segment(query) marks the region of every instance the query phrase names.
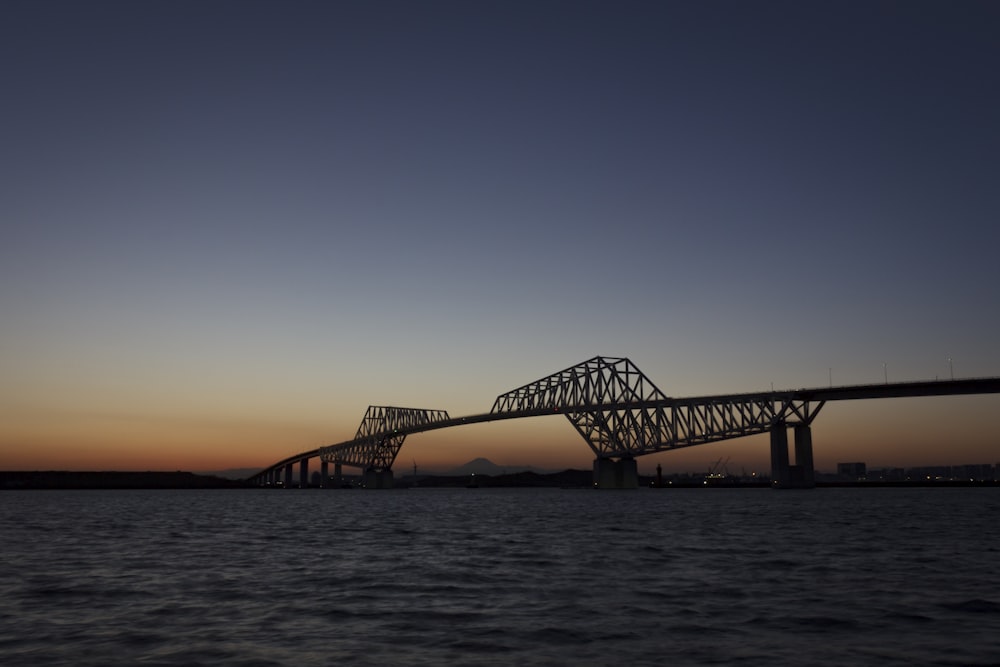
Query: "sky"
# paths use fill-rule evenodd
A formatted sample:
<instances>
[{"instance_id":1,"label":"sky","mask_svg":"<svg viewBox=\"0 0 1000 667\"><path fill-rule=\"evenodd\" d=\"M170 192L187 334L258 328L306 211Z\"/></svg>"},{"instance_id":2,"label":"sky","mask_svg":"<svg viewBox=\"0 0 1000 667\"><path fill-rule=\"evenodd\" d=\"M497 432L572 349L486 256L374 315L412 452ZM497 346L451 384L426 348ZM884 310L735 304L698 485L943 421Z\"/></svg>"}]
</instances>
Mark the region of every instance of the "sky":
<instances>
[{"instance_id":1,"label":"sky","mask_svg":"<svg viewBox=\"0 0 1000 667\"><path fill-rule=\"evenodd\" d=\"M597 355L630 358L665 394L676 397L889 381L1000 376L1000 75L1000 5L994 2L835 2L339 1L4 1L0 15L0 469L203 470L264 467L295 453L352 439L369 404L440 409L457 416L488 412L496 396ZM812 426L816 467L830 471L841 461L866 461L869 467L1000 463L999 395L845 402L827 405ZM483 456L501 465L588 468L594 455L565 419L554 416L463 427L408 437L396 465L447 468ZM728 456L730 471L767 469L768 438L756 437L642 457L639 472L705 469Z\"/></svg>"}]
</instances>

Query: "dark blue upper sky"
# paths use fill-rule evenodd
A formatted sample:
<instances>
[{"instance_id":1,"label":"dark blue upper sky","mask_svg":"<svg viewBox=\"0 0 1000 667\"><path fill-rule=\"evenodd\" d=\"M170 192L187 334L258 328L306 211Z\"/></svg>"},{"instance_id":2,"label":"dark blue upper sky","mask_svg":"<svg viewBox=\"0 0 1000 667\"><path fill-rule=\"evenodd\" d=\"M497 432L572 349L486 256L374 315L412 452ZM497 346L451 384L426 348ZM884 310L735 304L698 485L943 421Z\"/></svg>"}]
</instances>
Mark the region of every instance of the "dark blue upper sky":
<instances>
[{"instance_id":1,"label":"dark blue upper sky","mask_svg":"<svg viewBox=\"0 0 1000 667\"><path fill-rule=\"evenodd\" d=\"M344 421L356 422L367 403L425 404L471 413L501 392L597 354L629 356L671 395L717 392L883 379L885 363L895 379L1000 374L998 239L1000 129L1000 5L988 2L8 2L0 8L0 225L0 360L12 411L49 410L85 390L101 405L143 414L144 405L172 405L171 418L184 419L191 384L217 396L272 382L353 402ZM273 404L263 389L246 403Z\"/></svg>"}]
</instances>

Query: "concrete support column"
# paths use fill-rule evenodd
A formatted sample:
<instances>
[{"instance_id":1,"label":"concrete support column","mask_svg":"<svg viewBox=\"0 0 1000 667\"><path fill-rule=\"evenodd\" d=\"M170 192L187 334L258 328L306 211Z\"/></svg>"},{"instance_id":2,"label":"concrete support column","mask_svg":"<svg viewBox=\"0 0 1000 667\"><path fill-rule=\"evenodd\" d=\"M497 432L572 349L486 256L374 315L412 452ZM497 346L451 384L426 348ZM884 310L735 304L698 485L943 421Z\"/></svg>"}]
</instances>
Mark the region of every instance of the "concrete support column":
<instances>
[{"instance_id":1,"label":"concrete support column","mask_svg":"<svg viewBox=\"0 0 1000 667\"><path fill-rule=\"evenodd\" d=\"M340 488L343 486L342 463L335 463L334 468L334 478L333 483L335 488Z\"/></svg>"},{"instance_id":2,"label":"concrete support column","mask_svg":"<svg viewBox=\"0 0 1000 667\"><path fill-rule=\"evenodd\" d=\"M609 459L598 458L594 460L593 467L593 474L594 486L599 489L610 488L614 488L614 462Z\"/></svg>"},{"instance_id":3,"label":"concrete support column","mask_svg":"<svg viewBox=\"0 0 1000 667\"><path fill-rule=\"evenodd\" d=\"M291 488L293 481L293 464L290 463L285 465L284 472L284 488Z\"/></svg>"},{"instance_id":4,"label":"concrete support column","mask_svg":"<svg viewBox=\"0 0 1000 667\"><path fill-rule=\"evenodd\" d=\"M599 458L594 461L593 467L595 488L602 489L638 489L638 482L637 462L633 459L629 458L616 461L606 458Z\"/></svg>"},{"instance_id":5,"label":"concrete support column","mask_svg":"<svg viewBox=\"0 0 1000 667\"><path fill-rule=\"evenodd\" d=\"M393 488L393 474L392 470L379 471L372 469L367 469L364 474L364 487L368 489L389 489Z\"/></svg>"},{"instance_id":6,"label":"concrete support column","mask_svg":"<svg viewBox=\"0 0 1000 667\"><path fill-rule=\"evenodd\" d=\"M771 453L772 487L781 489L794 488L815 488L815 476L812 447L811 426L797 423L794 427L795 465L789 463L788 447L787 423L779 423L771 427Z\"/></svg>"},{"instance_id":7,"label":"concrete support column","mask_svg":"<svg viewBox=\"0 0 1000 667\"><path fill-rule=\"evenodd\" d=\"M302 459L300 462L300 467L299 484L300 488L307 489L309 485L308 472L308 459Z\"/></svg>"},{"instance_id":8,"label":"concrete support column","mask_svg":"<svg viewBox=\"0 0 1000 667\"><path fill-rule=\"evenodd\" d=\"M788 453L787 425L783 422L772 425L770 432L771 470L772 488L789 488L791 481L791 474Z\"/></svg>"},{"instance_id":9,"label":"concrete support column","mask_svg":"<svg viewBox=\"0 0 1000 667\"><path fill-rule=\"evenodd\" d=\"M329 488L330 484L328 469L328 462L322 459L320 469L321 467L321 486L324 488Z\"/></svg>"},{"instance_id":10,"label":"concrete support column","mask_svg":"<svg viewBox=\"0 0 1000 667\"><path fill-rule=\"evenodd\" d=\"M801 479L796 480L796 488L815 488L815 476L811 432L811 426L803 424L795 425L794 432L795 462Z\"/></svg>"},{"instance_id":11,"label":"concrete support column","mask_svg":"<svg viewBox=\"0 0 1000 667\"><path fill-rule=\"evenodd\" d=\"M618 465L621 471L621 484L620 488L625 489L638 489L638 471L637 462L631 458L619 460Z\"/></svg>"}]
</instances>

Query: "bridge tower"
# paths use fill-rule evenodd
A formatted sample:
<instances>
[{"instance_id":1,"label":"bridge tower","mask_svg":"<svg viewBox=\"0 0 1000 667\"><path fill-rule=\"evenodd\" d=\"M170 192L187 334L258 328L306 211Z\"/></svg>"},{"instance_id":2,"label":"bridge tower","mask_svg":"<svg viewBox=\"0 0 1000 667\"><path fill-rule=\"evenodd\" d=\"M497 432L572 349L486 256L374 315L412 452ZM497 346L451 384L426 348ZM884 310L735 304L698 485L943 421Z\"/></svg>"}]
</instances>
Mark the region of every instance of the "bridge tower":
<instances>
[{"instance_id":1,"label":"bridge tower","mask_svg":"<svg viewBox=\"0 0 1000 667\"><path fill-rule=\"evenodd\" d=\"M513 416L563 413L594 452L594 485L598 488L638 488L638 477L635 459L641 455L769 432L771 436L772 477L775 488L810 488L815 485L812 454L811 423L826 401L815 402L791 392L719 396L673 400L666 396L627 358L595 357L587 361L501 395L496 399L491 414ZM789 463L787 431L792 426L795 434L795 465Z\"/></svg>"},{"instance_id":2,"label":"bridge tower","mask_svg":"<svg viewBox=\"0 0 1000 667\"><path fill-rule=\"evenodd\" d=\"M430 423L449 419L447 411L383 406L369 406L353 441L319 449L319 455L322 462L333 462L335 466L334 485L340 486L342 465L358 466L364 470L364 487L371 489L388 489L393 487L393 473L391 467L407 435L406 429Z\"/></svg>"},{"instance_id":3,"label":"bridge tower","mask_svg":"<svg viewBox=\"0 0 1000 667\"><path fill-rule=\"evenodd\" d=\"M638 475L635 455L646 451L648 447L659 441L659 429L650 429L642 409L621 406L670 400L628 359L599 356L498 396L491 411L494 415L545 410L564 414L595 454L593 467L595 487L605 489L638 489Z\"/></svg>"}]
</instances>

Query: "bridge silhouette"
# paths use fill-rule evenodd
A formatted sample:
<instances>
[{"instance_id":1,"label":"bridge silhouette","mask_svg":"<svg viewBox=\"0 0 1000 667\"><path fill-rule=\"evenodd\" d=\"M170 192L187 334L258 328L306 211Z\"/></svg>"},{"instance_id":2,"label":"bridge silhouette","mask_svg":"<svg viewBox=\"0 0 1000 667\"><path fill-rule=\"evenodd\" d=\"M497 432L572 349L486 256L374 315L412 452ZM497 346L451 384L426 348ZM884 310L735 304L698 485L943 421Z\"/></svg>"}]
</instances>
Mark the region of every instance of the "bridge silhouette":
<instances>
[{"instance_id":1,"label":"bridge silhouette","mask_svg":"<svg viewBox=\"0 0 1000 667\"><path fill-rule=\"evenodd\" d=\"M294 466L299 466L299 486L308 486L309 459L320 458L321 486L341 486L343 465L363 469L365 488L392 488L393 480L392 466L407 435L471 424L548 415L564 415L594 452L594 484L598 488L638 488L637 457L660 452L770 432L771 476L773 488L811 488L815 485L811 425L827 401L1000 393L1000 377L857 385L681 398L665 396L627 357L596 357L497 396L490 412L454 418L443 410L370 405L353 439L288 456L252 476L249 481L262 486L294 486ZM794 465L789 455L788 429L794 433ZM335 466L332 479L329 474L329 464Z\"/></svg>"}]
</instances>

